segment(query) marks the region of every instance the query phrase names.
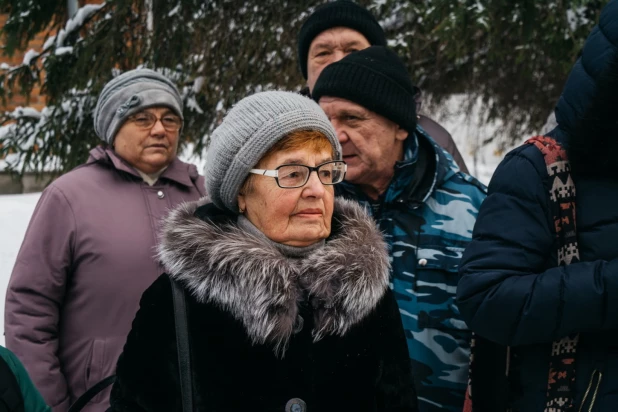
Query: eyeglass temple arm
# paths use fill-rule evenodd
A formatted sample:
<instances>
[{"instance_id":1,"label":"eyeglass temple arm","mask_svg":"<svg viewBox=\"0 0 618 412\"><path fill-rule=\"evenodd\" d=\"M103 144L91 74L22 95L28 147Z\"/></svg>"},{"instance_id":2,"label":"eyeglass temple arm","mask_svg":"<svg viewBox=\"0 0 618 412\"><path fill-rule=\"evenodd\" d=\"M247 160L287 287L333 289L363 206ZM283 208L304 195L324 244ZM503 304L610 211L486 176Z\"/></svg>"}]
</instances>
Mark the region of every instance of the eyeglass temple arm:
<instances>
[{"instance_id":1,"label":"eyeglass temple arm","mask_svg":"<svg viewBox=\"0 0 618 412\"><path fill-rule=\"evenodd\" d=\"M271 177L278 177L278 171L276 170L255 169L254 169L251 169L250 172L256 174L258 174Z\"/></svg>"}]
</instances>

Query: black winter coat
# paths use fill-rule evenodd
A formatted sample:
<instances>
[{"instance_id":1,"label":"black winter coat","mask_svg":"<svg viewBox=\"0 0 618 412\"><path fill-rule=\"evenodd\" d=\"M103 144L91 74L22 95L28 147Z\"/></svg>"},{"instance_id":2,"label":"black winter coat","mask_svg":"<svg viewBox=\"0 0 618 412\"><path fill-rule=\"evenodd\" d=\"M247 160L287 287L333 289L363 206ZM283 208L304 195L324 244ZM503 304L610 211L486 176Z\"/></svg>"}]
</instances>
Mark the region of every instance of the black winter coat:
<instances>
[{"instance_id":1,"label":"black winter coat","mask_svg":"<svg viewBox=\"0 0 618 412\"><path fill-rule=\"evenodd\" d=\"M388 286L389 266L385 245L374 224L359 206L344 200L336 200L332 235L324 247L301 259L289 259L272 246L238 228L236 218L207 203L199 207L195 202L176 210L166 222L160 255L169 273L188 289L187 306L196 411L221 412L246 411L285 411L290 400L301 399L309 411L403 411L416 411L416 399L404 335L396 302ZM111 401L113 411L181 411L173 306L169 277L163 274L144 294L117 369L117 380L112 390Z\"/></svg>"},{"instance_id":2,"label":"black winter coat","mask_svg":"<svg viewBox=\"0 0 618 412\"><path fill-rule=\"evenodd\" d=\"M544 411L548 380L550 355L553 341L574 333L580 334L575 366L576 374L573 396L576 411L607 412L618 410L618 165L618 125L615 118L618 105L618 0L612 0L602 12L599 24L588 38L581 56L572 71L556 109L558 127L549 133L567 148L576 190L577 228L580 262L557 268L557 241L549 198L552 186L542 154L535 146L525 145L509 153L496 171L489 186L489 193L480 210L472 241L463 256L457 295L459 307L463 317L474 332L501 345L511 345L512 358L509 394L513 411L533 412ZM474 392L476 397L484 397L483 393ZM499 411L490 407L489 412Z\"/></svg>"}]
</instances>

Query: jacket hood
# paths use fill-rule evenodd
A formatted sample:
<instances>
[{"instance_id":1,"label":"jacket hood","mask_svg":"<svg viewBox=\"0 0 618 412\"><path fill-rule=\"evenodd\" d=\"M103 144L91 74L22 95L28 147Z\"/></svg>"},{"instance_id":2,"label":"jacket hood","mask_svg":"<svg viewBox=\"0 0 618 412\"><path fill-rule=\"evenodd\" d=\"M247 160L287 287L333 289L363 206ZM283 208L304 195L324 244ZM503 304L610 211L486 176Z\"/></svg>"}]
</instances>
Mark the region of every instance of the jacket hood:
<instances>
[{"instance_id":1,"label":"jacket hood","mask_svg":"<svg viewBox=\"0 0 618 412\"><path fill-rule=\"evenodd\" d=\"M618 53L616 53L607 66L605 71L601 74L597 83L597 88L590 105L575 128L573 133L568 136L568 156L574 174L580 176L618 180L618 169L615 165L618 155L618 123L616 119L616 111L618 107Z\"/></svg>"},{"instance_id":2,"label":"jacket hood","mask_svg":"<svg viewBox=\"0 0 618 412\"><path fill-rule=\"evenodd\" d=\"M618 81L616 73L618 54L618 0L613 0L602 10L598 25L594 27L587 39L580 57L572 69L556 107L556 119L559 126L549 134L566 144L574 173L580 175L603 175L609 173L617 175L610 166L618 154L618 129L615 112L618 89Z\"/></svg>"},{"instance_id":3,"label":"jacket hood","mask_svg":"<svg viewBox=\"0 0 618 412\"><path fill-rule=\"evenodd\" d=\"M197 202L187 203L174 210L164 223L159 252L159 257L171 277L180 281L198 301L212 303L229 312L242 323L254 344L272 343L276 354L283 355L290 337L302 321L299 317L299 304L307 300L313 309L314 323L313 335L316 342L326 335L342 335L368 315L375 307L386 291L389 281L390 267L386 245L374 223L359 205L343 199L336 199L331 236L325 241L325 246L300 259L286 257L277 248L239 228L236 223L236 216L216 208L207 197Z\"/></svg>"}]
</instances>

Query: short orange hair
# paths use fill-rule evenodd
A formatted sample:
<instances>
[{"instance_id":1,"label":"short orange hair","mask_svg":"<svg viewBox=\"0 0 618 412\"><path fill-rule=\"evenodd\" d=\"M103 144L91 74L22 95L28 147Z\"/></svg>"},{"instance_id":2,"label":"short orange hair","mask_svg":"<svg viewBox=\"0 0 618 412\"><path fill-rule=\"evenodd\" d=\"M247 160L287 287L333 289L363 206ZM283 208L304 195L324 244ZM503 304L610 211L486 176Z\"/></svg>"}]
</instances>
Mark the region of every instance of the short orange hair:
<instances>
[{"instance_id":1,"label":"short orange hair","mask_svg":"<svg viewBox=\"0 0 618 412\"><path fill-rule=\"evenodd\" d=\"M303 149L313 153L317 153L325 151L330 151L332 156L335 156L335 151L330 141L323 132L313 130L303 130L292 132L280 140L271 147L260 160L255 167L257 168L275 154L281 151L289 151ZM253 189L253 180L258 176L250 173L239 190L239 194L245 194L250 193Z\"/></svg>"}]
</instances>

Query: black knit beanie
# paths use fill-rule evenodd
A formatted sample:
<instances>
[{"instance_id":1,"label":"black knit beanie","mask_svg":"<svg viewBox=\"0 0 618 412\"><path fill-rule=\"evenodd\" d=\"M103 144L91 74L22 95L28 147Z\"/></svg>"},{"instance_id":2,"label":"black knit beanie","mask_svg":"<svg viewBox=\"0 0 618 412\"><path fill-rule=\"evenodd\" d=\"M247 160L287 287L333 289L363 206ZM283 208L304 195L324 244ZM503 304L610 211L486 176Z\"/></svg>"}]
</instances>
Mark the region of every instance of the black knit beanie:
<instances>
[{"instance_id":1,"label":"black knit beanie","mask_svg":"<svg viewBox=\"0 0 618 412\"><path fill-rule=\"evenodd\" d=\"M385 117L411 133L415 130L417 124L415 94L417 90L412 83L408 72L402 60L391 50L381 46L373 46L366 49L351 53L342 59L325 67L318 78L312 92L312 97L317 103L322 96L337 97L351 101Z\"/></svg>"},{"instance_id":2,"label":"black knit beanie","mask_svg":"<svg viewBox=\"0 0 618 412\"><path fill-rule=\"evenodd\" d=\"M313 39L323 31L336 27L345 27L350 28L359 32L364 36L371 45L386 45L386 40L384 32L379 24L374 17L368 10L357 4L351 1L345 0L339 0L333 2L327 3L317 8L313 14L305 21L298 35L298 56L300 68L305 79L307 79L307 62L309 49Z\"/></svg>"}]
</instances>

